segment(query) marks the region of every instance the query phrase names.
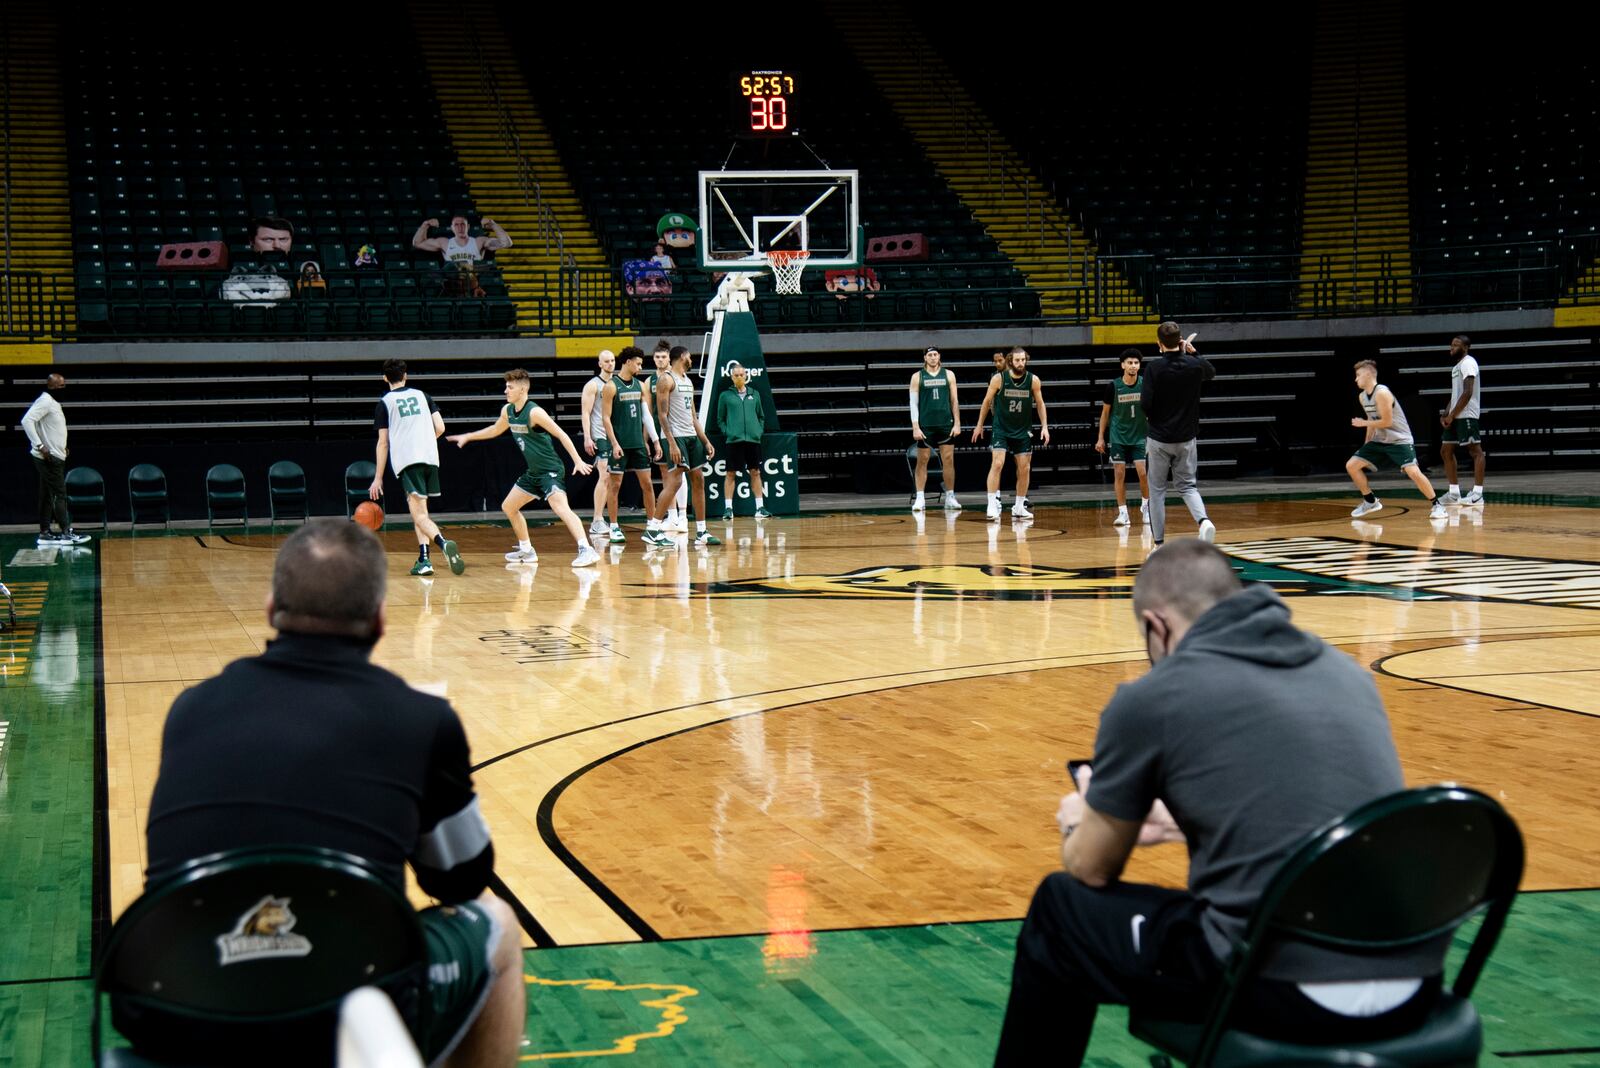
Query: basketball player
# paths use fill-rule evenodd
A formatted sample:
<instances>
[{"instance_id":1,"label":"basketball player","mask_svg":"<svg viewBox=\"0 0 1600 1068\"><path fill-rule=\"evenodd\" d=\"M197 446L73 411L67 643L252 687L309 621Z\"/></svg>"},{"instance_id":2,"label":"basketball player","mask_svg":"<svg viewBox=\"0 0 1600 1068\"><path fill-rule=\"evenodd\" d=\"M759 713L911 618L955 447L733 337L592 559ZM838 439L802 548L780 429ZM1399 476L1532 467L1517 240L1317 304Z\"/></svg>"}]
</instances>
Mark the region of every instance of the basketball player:
<instances>
[{"instance_id":1,"label":"basketball player","mask_svg":"<svg viewBox=\"0 0 1600 1068\"><path fill-rule=\"evenodd\" d=\"M1366 414L1366 418L1352 418L1351 426L1367 430L1364 443L1347 462L1346 470L1364 500L1350 514L1358 518L1381 509L1383 505L1371 491L1366 472L1394 465L1409 477L1429 502L1431 519L1448 519L1446 506L1435 494L1430 481L1421 471L1415 455L1413 436L1402 408L1389 389L1377 382L1377 364L1370 359L1355 363L1355 381L1360 391L1359 400Z\"/></svg>"},{"instance_id":2,"label":"basketball player","mask_svg":"<svg viewBox=\"0 0 1600 1068\"><path fill-rule=\"evenodd\" d=\"M384 465L390 463L401 485L419 544L419 557L409 573L415 576L431 576L434 572L430 558L430 543L438 547L445 555L453 574L462 575L465 565L455 542L444 538L428 514L428 498L440 496L438 440L446 428L433 400L423 391L407 386L407 364L400 359L385 360L382 373L389 390L376 406L375 419L377 434L375 473L368 495L374 502L382 498Z\"/></svg>"},{"instance_id":3,"label":"basketball player","mask_svg":"<svg viewBox=\"0 0 1600 1068\"><path fill-rule=\"evenodd\" d=\"M1114 469L1114 487L1118 508L1113 526L1129 526L1125 486L1127 465L1130 461L1134 464L1141 491L1140 510L1143 524L1149 525L1148 488L1145 447L1147 424L1142 405L1142 380L1139 374L1142 357L1138 349L1129 347L1121 355L1122 376L1108 384L1095 450L1103 455L1107 450L1106 440L1108 424L1111 430L1110 456Z\"/></svg>"},{"instance_id":4,"label":"basketball player","mask_svg":"<svg viewBox=\"0 0 1600 1068\"><path fill-rule=\"evenodd\" d=\"M931 346L924 351L924 367L913 374L908 387L912 434L917 452L914 480L916 494L912 507L913 512L925 511L925 482L932 448L938 448L942 466L943 506L946 510L959 511L961 506L954 492L955 470L954 444L961 431L956 382L953 371L942 367L942 358L938 349Z\"/></svg>"},{"instance_id":5,"label":"basketball player","mask_svg":"<svg viewBox=\"0 0 1600 1068\"><path fill-rule=\"evenodd\" d=\"M1032 519L1027 500L1031 466L1033 412L1037 409L1041 425L1041 444L1048 445L1050 441L1047 410L1043 400L1040 380L1027 369L1028 352L1018 345L1009 350L1006 370L995 374L991 379L972 436L974 444L981 440L992 405L995 409L991 447L991 465L987 482L988 501L987 518L994 522L1001 518L1000 481L1006 456L1013 455L1016 474L1015 496L1011 510L1014 519Z\"/></svg>"},{"instance_id":6,"label":"basketball player","mask_svg":"<svg viewBox=\"0 0 1600 1068\"><path fill-rule=\"evenodd\" d=\"M667 439L670 433L663 412L657 409L657 387L660 380L671 375L671 345L666 339L659 339L653 353L654 371L646 383L647 408L662 438ZM687 533L688 528L686 519L688 482L680 478L676 495L668 498L666 517L660 523L660 529L670 533ZM669 452L664 445L657 459L664 487L671 467Z\"/></svg>"},{"instance_id":7,"label":"basketball player","mask_svg":"<svg viewBox=\"0 0 1600 1068\"><path fill-rule=\"evenodd\" d=\"M606 535L610 529L620 531L614 504L611 513L611 521L608 526L605 517L606 508L611 498L611 464L612 443L606 434L600 399L605 387L615 371L615 355L609 350L603 350L598 354L596 374L584 385L581 396L581 420L585 455L593 458L597 476L593 494L594 517L588 531L592 535Z\"/></svg>"},{"instance_id":8,"label":"basketball player","mask_svg":"<svg viewBox=\"0 0 1600 1068\"><path fill-rule=\"evenodd\" d=\"M663 517L686 473L691 482L696 516L695 546L702 548L721 544L720 540L708 532L706 523L704 469L716 452L707 438L694 408L693 386L689 376L691 358L688 348L676 346L670 350L670 372L664 376L658 376L656 384L656 405L665 433L666 449L670 464L664 475L666 482L656 507ZM675 542L664 529L652 535L648 530L643 541L659 548L675 547Z\"/></svg>"},{"instance_id":9,"label":"basketball player","mask_svg":"<svg viewBox=\"0 0 1600 1068\"><path fill-rule=\"evenodd\" d=\"M1447 504L1481 506L1484 502L1483 487L1486 463L1486 455L1481 445L1480 424L1480 380L1478 363L1470 354L1470 337L1458 335L1451 341L1450 354L1457 360L1451 371L1451 392L1450 407L1442 414L1441 424L1444 429L1441 454L1448 483L1448 491L1441 499ZM1473 461L1475 485L1470 494L1462 498L1459 485L1455 452L1457 444L1466 446Z\"/></svg>"},{"instance_id":10,"label":"basketball player","mask_svg":"<svg viewBox=\"0 0 1600 1068\"><path fill-rule=\"evenodd\" d=\"M530 378L526 370L516 369L504 373L506 403L494 425L476 431L452 436L448 439L462 449L468 442L491 439L511 430L527 468L509 491L501 506L518 540L517 549L504 556L510 563L537 563L537 555L530 542L527 524L521 509L542 496L573 537L578 552L570 566L580 568L596 564L601 558L586 538L579 518L569 505L564 482L565 474L550 439L557 439L573 461L574 474L587 475L592 472L569 437L540 406L529 399Z\"/></svg>"},{"instance_id":11,"label":"basketball player","mask_svg":"<svg viewBox=\"0 0 1600 1068\"><path fill-rule=\"evenodd\" d=\"M616 519L619 496L626 470L634 472L639 481L644 509L647 517L647 531L659 531L659 522L654 518L655 496L650 475L650 458L661 456L661 447L645 399L642 378L643 350L630 346L623 349L618 359L617 372L605 386L601 399L601 411L607 439L613 443L609 483L609 499L613 524L608 535L611 543L622 543L627 539ZM646 436L649 442L649 452L645 447Z\"/></svg>"}]
</instances>

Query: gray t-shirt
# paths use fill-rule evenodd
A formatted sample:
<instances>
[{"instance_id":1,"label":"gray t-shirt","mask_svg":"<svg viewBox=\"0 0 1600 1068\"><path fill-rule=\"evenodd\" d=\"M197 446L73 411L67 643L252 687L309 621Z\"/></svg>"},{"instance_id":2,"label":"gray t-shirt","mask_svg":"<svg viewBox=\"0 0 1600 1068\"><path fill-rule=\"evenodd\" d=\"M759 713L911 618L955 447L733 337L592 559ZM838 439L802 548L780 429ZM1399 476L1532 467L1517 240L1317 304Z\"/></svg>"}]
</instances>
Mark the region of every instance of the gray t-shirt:
<instances>
[{"instance_id":1,"label":"gray t-shirt","mask_svg":"<svg viewBox=\"0 0 1600 1068\"><path fill-rule=\"evenodd\" d=\"M1351 658L1291 624L1287 606L1268 586L1253 585L1202 614L1175 651L1141 679L1120 686L1101 716L1087 805L1106 816L1141 822L1156 798L1164 801L1189 841L1189 891L1208 902L1201 923L1213 952L1224 959L1274 872L1308 833L1368 802L1405 786L1383 706L1370 675ZM1280 979L1334 981L1430 975L1440 970L1434 949L1374 963L1295 945L1268 964L1265 974Z\"/></svg>"}]
</instances>

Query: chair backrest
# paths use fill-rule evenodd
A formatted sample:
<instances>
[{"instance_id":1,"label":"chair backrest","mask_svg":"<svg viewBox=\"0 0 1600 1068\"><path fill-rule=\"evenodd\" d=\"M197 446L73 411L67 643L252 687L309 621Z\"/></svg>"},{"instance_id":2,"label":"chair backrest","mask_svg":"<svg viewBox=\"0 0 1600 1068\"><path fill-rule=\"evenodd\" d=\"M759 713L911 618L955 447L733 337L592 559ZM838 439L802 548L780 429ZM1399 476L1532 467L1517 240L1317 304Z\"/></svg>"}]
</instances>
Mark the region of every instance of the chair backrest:
<instances>
[{"instance_id":1,"label":"chair backrest","mask_svg":"<svg viewBox=\"0 0 1600 1068\"><path fill-rule=\"evenodd\" d=\"M274 490L304 490L306 486L306 478L304 470L298 464L291 461L277 461L269 469L269 487Z\"/></svg>"},{"instance_id":2,"label":"chair backrest","mask_svg":"<svg viewBox=\"0 0 1600 1068\"><path fill-rule=\"evenodd\" d=\"M93 498L103 498L104 490L104 479L97 470L87 467L76 467L67 472L64 481L70 497L85 500Z\"/></svg>"},{"instance_id":3,"label":"chair backrest","mask_svg":"<svg viewBox=\"0 0 1600 1068\"><path fill-rule=\"evenodd\" d=\"M146 463L137 465L130 470L128 478L130 489L137 488L142 491L165 490L166 484L166 478L163 470L155 465Z\"/></svg>"},{"instance_id":4,"label":"chair backrest","mask_svg":"<svg viewBox=\"0 0 1600 1068\"><path fill-rule=\"evenodd\" d=\"M211 467L206 474L206 484L208 491L230 491L236 486L242 490L245 477L239 468L230 464L218 464Z\"/></svg>"},{"instance_id":5,"label":"chair backrest","mask_svg":"<svg viewBox=\"0 0 1600 1068\"><path fill-rule=\"evenodd\" d=\"M376 468L373 461L362 460L350 463L345 470L345 480L347 492L354 492L358 489L364 493L376 474Z\"/></svg>"},{"instance_id":6,"label":"chair backrest","mask_svg":"<svg viewBox=\"0 0 1600 1068\"><path fill-rule=\"evenodd\" d=\"M1460 997L1468 997L1502 930L1521 878L1525 852L1517 825L1495 800L1471 788L1442 785L1405 790L1373 801L1311 833L1277 871L1260 898L1245 935L1231 959L1191 1064L1207 1066L1221 1039L1237 991L1278 943L1292 941L1358 953L1420 947L1437 941L1480 912L1485 915L1451 990Z\"/></svg>"},{"instance_id":7,"label":"chair backrest","mask_svg":"<svg viewBox=\"0 0 1600 1068\"><path fill-rule=\"evenodd\" d=\"M114 926L95 972L94 1049L99 1050L101 994L111 994L114 1025L137 1049L157 1057L215 1049L227 1051L231 1064L241 1048L267 1062L307 1064L332 1058L339 1002L346 993L367 984L388 992L415 1035L426 1025L426 955L419 918L401 891L380 877L364 860L331 850L262 848L236 851L199 859L136 899Z\"/></svg>"}]
</instances>

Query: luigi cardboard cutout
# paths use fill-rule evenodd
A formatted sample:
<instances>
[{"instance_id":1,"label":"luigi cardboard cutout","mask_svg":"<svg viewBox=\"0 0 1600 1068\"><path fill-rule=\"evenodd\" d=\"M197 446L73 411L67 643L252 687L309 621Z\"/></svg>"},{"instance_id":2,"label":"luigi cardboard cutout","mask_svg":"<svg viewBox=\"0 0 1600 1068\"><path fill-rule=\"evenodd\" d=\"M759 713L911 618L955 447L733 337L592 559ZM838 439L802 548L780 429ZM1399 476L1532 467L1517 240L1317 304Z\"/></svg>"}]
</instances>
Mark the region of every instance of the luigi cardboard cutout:
<instances>
[{"instance_id":1,"label":"luigi cardboard cutout","mask_svg":"<svg viewBox=\"0 0 1600 1068\"><path fill-rule=\"evenodd\" d=\"M656 233L660 242L666 246L667 253L677 259L681 258L675 250L681 250L691 260L695 257L691 254L696 245L697 235L697 226L692 218L680 212L668 212L658 220Z\"/></svg>"}]
</instances>

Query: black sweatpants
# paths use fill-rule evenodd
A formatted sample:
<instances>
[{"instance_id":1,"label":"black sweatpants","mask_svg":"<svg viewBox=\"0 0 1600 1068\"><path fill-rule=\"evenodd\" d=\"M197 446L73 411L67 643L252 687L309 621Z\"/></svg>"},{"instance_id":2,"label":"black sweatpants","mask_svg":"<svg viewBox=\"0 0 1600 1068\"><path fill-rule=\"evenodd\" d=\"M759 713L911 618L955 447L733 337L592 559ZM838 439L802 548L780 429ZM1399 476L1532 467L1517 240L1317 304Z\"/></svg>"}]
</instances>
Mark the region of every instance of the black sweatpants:
<instances>
[{"instance_id":1,"label":"black sweatpants","mask_svg":"<svg viewBox=\"0 0 1600 1068\"><path fill-rule=\"evenodd\" d=\"M53 456L45 458L33 456L33 462L39 477L38 504L38 518L40 531L44 532L49 529L52 517L63 532L71 528L64 477L65 469L64 460Z\"/></svg>"},{"instance_id":2,"label":"black sweatpants","mask_svg":"<svg viewBox=\"0 0 1600 1068\"><path fill-rule=\"evenodd\" d=\"M1203 902L1184 891L1121 882L1096 890L1059 871L1046 877L1037 889L1018 938L1010 994L995 1063L999 1065L1039 1064L1074 1066L1082 1063L1099 1004L1133 1004L1168 1019L1203 1019L1224 971L1200 929ZM1343 1017L1325 1010L1299 992L1294 983L1258 979L1247 985L1232 1018L1256 1034L1313 1043L1405 1033L1419 1024L1439 993L1438 977L1433 978L1410 1000L1390 1012L1367 1018Z\"/></svg>"}]
</instances>

